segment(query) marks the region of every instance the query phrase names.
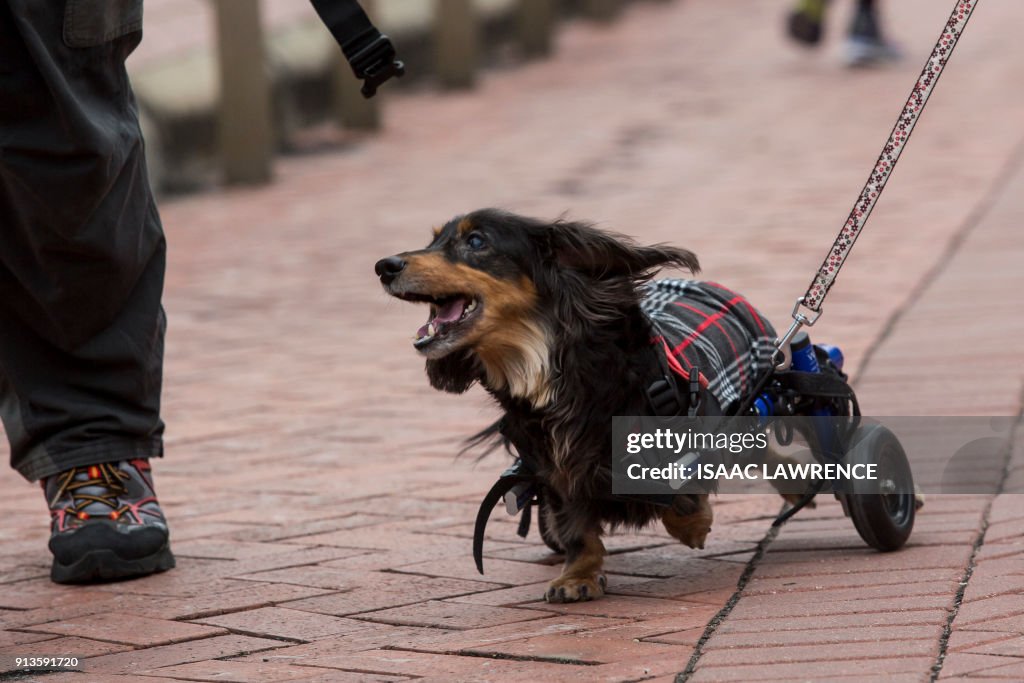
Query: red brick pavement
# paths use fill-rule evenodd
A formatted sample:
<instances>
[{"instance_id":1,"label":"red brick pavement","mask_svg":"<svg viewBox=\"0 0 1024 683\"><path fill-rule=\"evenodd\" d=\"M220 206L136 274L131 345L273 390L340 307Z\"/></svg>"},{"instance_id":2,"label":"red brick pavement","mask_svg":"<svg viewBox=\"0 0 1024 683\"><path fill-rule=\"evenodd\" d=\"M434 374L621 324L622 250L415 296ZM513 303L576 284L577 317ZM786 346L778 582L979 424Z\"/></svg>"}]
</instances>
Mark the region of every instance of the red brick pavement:
<instances>
[{"instance_id":1,"label":"red brick pavement","mask_svg":"<svg viewBox=\"0 0 1024 683\"><path fill-rule=\"evenodd\" d=\"M834 503L801 513L773 539L765 535L779 502L764 496L720 496L708 548L687 551L656 531L610 539L610 596L584 605L550 606L537 600L556 563L534 538L521 543L510 520L496 517L490 528L486 576L476 574L469 556L471 523L479 496L503 464L500 458L452 460L458 441L494 414L481 394L452 398L430 391L408 342L422 312L384 299L371 273L374 259L426 241L430 226L470 207L498 205L546 217L569 210L649 241L678 241L700 253L707 276L743 291L781 323L849 207L948 9L926 0L891 3L885 9L910 58L889 70L846 73L837 68L834 53L798 54L778 36L784 1L639 3L611 28L572 24L562 33L556 59L489 75L473 94L406 94L389 101L387 132L334 153L283 161L275 185L165 202L163 212L171 248L166 303L170 319L165 398L169 457L156 465L160 492L171 517L179 568L167 574L119 584L69 589L47 581L46 514L37 490L4 472L0 505L0 654L79 654L87 673L51 675L46 680L356 681L361 680L669 680L686 669L688 680L908 680L1024 677L1024 497L1024 442L1021 431L999 496L931 496L907 549L883 556L867 549ZM1019 416L1021 397L1022 190L1023 59L1018 34L1024 5L983 3L814 335L842 342L868 413Z\"/></svg>"}]
</instances>

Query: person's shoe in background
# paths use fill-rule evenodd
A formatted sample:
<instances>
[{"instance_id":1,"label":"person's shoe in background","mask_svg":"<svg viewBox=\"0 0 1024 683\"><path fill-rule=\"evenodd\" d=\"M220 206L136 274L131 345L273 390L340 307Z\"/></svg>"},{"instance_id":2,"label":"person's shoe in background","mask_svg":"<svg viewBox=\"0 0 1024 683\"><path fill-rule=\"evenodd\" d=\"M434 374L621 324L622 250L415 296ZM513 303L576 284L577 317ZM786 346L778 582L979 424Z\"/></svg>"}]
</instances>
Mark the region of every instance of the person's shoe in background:
<instances>
[{"instance_id":1,"label":"person's shoe in background","mask_svg":"<svg viewBox=\"0 0 1024 683\"><path fill-rule=\"evenodd\" d=\"M809 47L817 46L822 41L824 30L824 18L827 0L801 0L790 13L787 20L787 32L789 37L799 44Z\"/></svg>"},{"instance_id":2,"label":"person's shoe in background","mask_svg":"<svg viewBox=\"0 0 1024 683\"><path fill-rule=\"evenodd\" d=\"M77 467L45 479L41 482L50 507L51 519L51 535L49 547L54 556L50 577L57 583L79 583L130 578L167 570L176 566L170 549L168 526L156 497L148 459L132 460Z\"/></svg>"},{"instance_id":3,"label":"person's shoe in background","mask_svg":"<svg viewBox=\"0 0 1024 683\"><path fill-rule=\"evenodd\" d=\"M877 15L872 7L858 5L847 39L843 47L843 62L850 67L866 67L899 60L901 56L900 51L893 45L885 40L881 32Z\"/></svg>"}]
</instances>

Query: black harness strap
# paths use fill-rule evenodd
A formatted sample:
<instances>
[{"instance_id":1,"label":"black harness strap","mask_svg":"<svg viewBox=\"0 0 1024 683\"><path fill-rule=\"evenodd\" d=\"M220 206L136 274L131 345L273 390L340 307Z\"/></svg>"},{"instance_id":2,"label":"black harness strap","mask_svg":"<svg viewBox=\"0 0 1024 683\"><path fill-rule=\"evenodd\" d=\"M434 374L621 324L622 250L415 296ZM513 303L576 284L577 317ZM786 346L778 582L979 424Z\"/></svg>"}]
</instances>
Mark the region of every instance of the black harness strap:
<instances>
[{"instance_id":1,"label":"black harness strap","mask_svg":"<svg viewBox=\"0 0 1024 683\"><path fill-rule=\"evenodd\" d=\"M364 81L361 91L365 98L372 98L379 86L392 77L401 77L405 72L404 64L396 58L396 51L389 38L378 30L371 22L357 0L310 0L312 5L339 45L357 78Z\"/></svg>"},{"instance_id":2,"label":"black harness strap","mask_svg":"<svg viewBox=\"0 0 1024 683\"><path fill-rule=\"evenodd\" d=\"M479 573L484 575L482 555L485 531L492 510L507 493L519 484L537 484L537 478L528 471L521 459L517 459L512 466L503 472L485 496L479 507L475 523L473 541L473 557ZM524 507L523 517L520 522L518 532L520 536L525 537L529 530L530 518L530 511L533 495Z\"/></svg>"},{"instance_id":3,"label":"black harness strap","mask_svg":"<svg viewBox=\"0 0 1024 683\"><path fill-rule=\"evenodd\" d=\"M840 376L831 372L819 372L815 373L789 370L784 372L775 372L774 376L784 386L806 396L826 398L849 398L854 393L848 383Z\"/></svg>"}]
</instances>

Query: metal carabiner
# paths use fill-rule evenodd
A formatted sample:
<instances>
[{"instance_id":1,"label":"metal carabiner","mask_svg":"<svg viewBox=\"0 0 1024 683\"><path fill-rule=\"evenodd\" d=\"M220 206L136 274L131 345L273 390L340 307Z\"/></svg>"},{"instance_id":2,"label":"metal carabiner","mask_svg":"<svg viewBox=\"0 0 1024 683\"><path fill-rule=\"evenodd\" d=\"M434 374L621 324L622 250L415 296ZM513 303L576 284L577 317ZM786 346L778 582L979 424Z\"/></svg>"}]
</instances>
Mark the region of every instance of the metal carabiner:
<instances>
[{"instance_id":1,"label":"metal carabiner","mask_svg":"<svg viewBox=\"0 0 1024 683\"><path fill-rule=\"evenodd\" d=\"M802 296L797 298L791 313L793 322L783 336L775 340L776 349L773 355L774 366L776 371L784 371L790 368L792 361L792 352L789 344L803 326L812 327L821 315L822 310L812 311L812 316L808 317L800 310L806 297Z\"/></svg>"}]
</instances>

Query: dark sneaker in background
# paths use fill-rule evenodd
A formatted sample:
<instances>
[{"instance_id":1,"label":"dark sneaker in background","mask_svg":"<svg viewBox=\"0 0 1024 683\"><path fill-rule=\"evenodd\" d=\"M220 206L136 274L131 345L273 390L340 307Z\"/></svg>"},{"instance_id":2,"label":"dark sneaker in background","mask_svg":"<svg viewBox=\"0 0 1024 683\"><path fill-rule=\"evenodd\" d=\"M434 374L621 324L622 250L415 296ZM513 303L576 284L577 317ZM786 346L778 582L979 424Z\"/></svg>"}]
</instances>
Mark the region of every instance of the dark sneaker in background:
<instances>
[{"instance_id":1,"label":"dark sneaker in background","mask_svg":"<svg viewBox=\"0 0 1024 683\"><path fill-rule=\"evenodd\" d=\"M800 0L796 7L790 12L787 18L787 32L790 38L799 44L810 47L814 47L821 43L824 30L824 18L826 7L826 0Z\"/></svg>"},{"instance_id":2,"label":"dark sneaker in background","mask_svg":"<svg viewBox=\"0 0 1024 683\"><path fill-rule=\"evenodd\" d=\"M855 13L851 27L843 48L843 60L848 67L862 67L873 66L881 63L896 61L901 58L901 54L897 47L885 40L880 29L878 18L874 10L859 7Z\"/></svg>"},{"instance_id":3,"label":"dark sneaker in background","mask_svg":"<svg viewBox=\"0 0 1024 683\"><path fill-rule=\"evenodd\" d=\"M174 568L175 562L169 544L169 530L155 494L149 462L143 458L74 468L41 481L49 504L52 522L49 547L54 556L50 578L57 583L81 583L137 577Z\"/></svg>"}]
</instances>

